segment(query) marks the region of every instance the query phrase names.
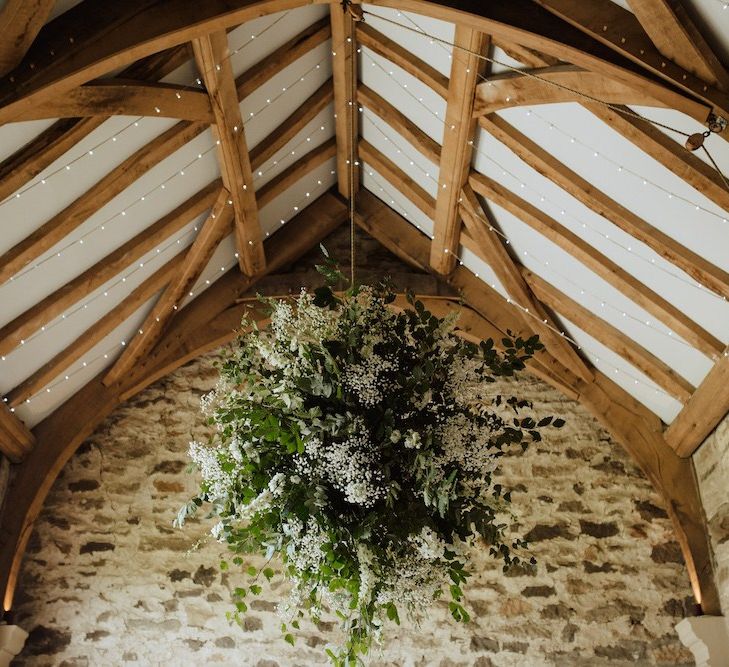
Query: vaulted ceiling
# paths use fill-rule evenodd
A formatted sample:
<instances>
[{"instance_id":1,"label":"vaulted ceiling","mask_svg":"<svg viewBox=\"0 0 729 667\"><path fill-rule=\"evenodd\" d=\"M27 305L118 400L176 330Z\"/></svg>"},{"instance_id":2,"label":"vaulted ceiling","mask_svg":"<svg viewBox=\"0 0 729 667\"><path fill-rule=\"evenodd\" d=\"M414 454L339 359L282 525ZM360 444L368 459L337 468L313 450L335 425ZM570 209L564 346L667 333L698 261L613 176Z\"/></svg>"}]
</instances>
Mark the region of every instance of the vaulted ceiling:
<instances>
[{"instance_id":1,"label":"vaulted ceiling","mask_svg":"<svg viewBox=\"0 0 729 667\"><path fill-rule=\"evenodd\" d=\"M337 3L284 0L191 3L180 0L138 0L101 7L92 0L8 0L0 9L0 123L0 372L0 450L22 465L15 488L29 488L15 518L6 516L1 567L11 590L25 539L51 482L83 435L118 401L199 350L228 339L242 311L236 298L265 274L275 274L348 217L346 200L356 191L357 223L400 257L441 277L470 304L461 325L465 335L500 338L506 330L540 335L547 348L530 370L588 408L621 436L672 507L695 589L710 570L695 486L685 459L729 409L729 187L723 174L729 167L729 72L729 11L723 0L512 0L500 3L378 0L346 11ZM687 136L707 131L706 151L685 149ZM61 430L54 451L41 450Z\"/></svg>"}]
</instances>

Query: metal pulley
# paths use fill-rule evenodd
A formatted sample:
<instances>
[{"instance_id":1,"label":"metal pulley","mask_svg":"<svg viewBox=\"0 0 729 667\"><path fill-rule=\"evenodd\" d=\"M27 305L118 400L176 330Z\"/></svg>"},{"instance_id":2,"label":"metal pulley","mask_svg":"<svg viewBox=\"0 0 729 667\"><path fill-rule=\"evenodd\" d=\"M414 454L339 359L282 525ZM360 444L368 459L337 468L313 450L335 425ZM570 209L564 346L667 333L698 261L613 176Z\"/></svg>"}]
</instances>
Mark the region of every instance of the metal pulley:
<instances>
[{"instance_id":1,"label":"metal pulley","mask_svg":"<svg viewBox=\"0 0 729 667\"><path fill-rule=\"evenodd\" d=\"M710 136L711 132L712 131L708 130L702 133L695 133L690 135L687 139L685 144L686 149L693 152L697 150L703 146L706 137Z\"/></svg>"}]
</instances>

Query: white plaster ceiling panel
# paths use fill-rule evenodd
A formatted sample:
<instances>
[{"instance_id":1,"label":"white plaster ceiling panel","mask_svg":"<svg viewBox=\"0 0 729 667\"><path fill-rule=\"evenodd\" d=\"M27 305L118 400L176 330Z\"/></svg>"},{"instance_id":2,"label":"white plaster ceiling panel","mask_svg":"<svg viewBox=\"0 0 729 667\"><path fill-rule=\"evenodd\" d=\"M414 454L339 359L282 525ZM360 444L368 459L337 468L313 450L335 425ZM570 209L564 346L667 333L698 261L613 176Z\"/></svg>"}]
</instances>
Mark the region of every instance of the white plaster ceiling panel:
<instances>
[{"instance_id":1,"label":"white plaster ceiling panel","mask_svg":"<svg viewBox=\"0 0 729 667\"><path fill-rule=\"evenodd\" d=\"M275 129L326 81L331 77L331 43L327 41L306 54L273 77L264 85L260 87L239 104L249 147L254 146Z\"/></svg>"},{"instance_id":2,"label":"white plaster ceiling panel","mask_svg":"<svg viewBox=\"0 0 729 667\"><path fill-rule=\"evenodd\" d=\"M445 116L446 106L445 100L427 86L388 60L381 57L365 47L361 47L361 82L372 89L397 109L406 115L422 130L437 142L442 144L443 132L443 120Z\"/></svg>"},{"instance_id":3,"label":"white plaster ceiling panel","mask_svg":"<svg viewBox=\"0 0 729 667\"><path fill-rule=\"evenodd\" d=\"M0 125L0 160L4 160L20 149L35 138L45 130L56 122L55 118L42 120L12 123L7 123Z\"/></svg>"},{"instance_id":4,"label":"white plaster ceiling panel","mask_svg":"<svg viewBox=\"0 0 729 667\"><path fill-rule=\"evenodd\" d=\"M556 245L539 234L505 210L490 204L490 209L499 227L508 238L513 252L522 264L554 286L642 345L671 366L680 374L696 384L701 381L712 365L712 361L691 346L647 312Z\"/></svg>"},{"instance_id":5,"label":"white plaster ceiling panel","mask_svg":"<svg viewBox=\"0 0 729 667\"><path fill-rule=\"evenodd\" d=\"M541 210L604 254L657 293L677 306L705 328L721 339L729 341L729 303L721 297L698 283L680 269L660 256L647 246L597 214L520 160L516 155L486 132L480 131L474 159L476 170L489 176ZM588 156L584 156L587 168L592 166ZM584 169L580 174L589 180L589 176Z\"/></svg>"},{"instance_id":6,"label":"white plaster ceiling panel","mask_svg":"<svg viewBox=\"0 0 729 667\"><path fill-rule=\"evenodd\" d=\"M7 321L92 265L184 202L192 195L218 177L219 172L214 150L204 154L212 144L209 129L149 171L105 206L88 218L87 221L43 256L48 260L20 274L12 281L0 287L0 294L4 304L2 318Z\"/></svg>"},{"instance_id":7,"label":"white plaster ceiling panel","mask_svg":"<svg viewBox=\"0 0 729 667\"><path fill-rule=\"evenodd\" d=\"M111 333L108 337L101 341L88 352L83 361L76 362L61 376L47 387L51 392L44 390L25 404L20 405L16 410L19 417L31 428L41 421L67 400L71 396L78 391L102 370L120 355L123 349L121 342L129 340L139 328L154 304L155 298L151 299ZM86 366L82 365L87 358Z\"/></svg>"},{"instance_id":8,"label":"white plaster ceiling panel","mask_svg":"<svg viewBox=\"0 0 729 667\"><path fill-rule=\"evenodd\" d=\"M492 47L490 57L496 62L492 62L487 65L490 75L505 73L509 73L514 71L514 69L520 70L527 69L523 64L511 57L498 47Z\"/></svg>"},{"instance_id":9,"label":"white plaster ceiling panel","mask_svg":"<svg viewBox=\"0 0 729 667\"><path fill-rule=\"evenodd\" d=\"M393 129L373 113L366 110L361 115L361 131L363 138L384 154L405 172L417 184L427 191L431 196L436 197L438 188L438 167L429 161L406 140Z\"/></svg>"},{"instance_id":10,"label":"white plaster ceiling panel","mask_svg":"<svg viewBox=\"0 0 729 667\"><path fill-rule=\"evenodd\" d=\"M146 254L95 290L64 310L62 314L47 323L13 351L0 361L0 393L6 392L24 380L59 352L67 347L83 332L92 326L144 281L193 242L198 229L207 217L207 213L199 216L156 248Z\"/></svg>"},{"instance_id":11,"label":"white plaster ceiling panel","mask_svg":"<svg viewBox=\"0 0 729 667\"><path fill-rule=\"evenodd\" d=\"M702 33L724 63L729 62L729 2L725 0L684 0L691 15Z\"/></svg>"},{"instance_id":12,"label":"white plaster ceiling panel","mask_svg":"<svg viewBox=\"0 0 729 667\"><path fill-rule=\"evenodd\" d=\"M364 4L363 9L370 13L365 16L365 21L378 31L391 39L445 75L449 77L451 66L451 60L452 48L449 44L453 43L455 28L454 24L411 12L402 12L394 9ZM408 28L391 24L386 20L392 21ZM445 44L436 40L444 40Z\"/></svg>"},{"instance_id":13,"label":"white plaster ceiling panel","mask_svg":"<svg viewBox=\"0 0 729 667\"><path fill-rule=\"evenodd\" d=\"M294 138L290 141L256 170L253 173L254 183L256 190L285 170L305 155L330 139L335 135L335 121L333 111L333 104L329 104L297 133Z\"/></svg>"},{"instance_id":14,"label":"white plaster ceiling panel","mask_svg":"<svg viewBox=\"0 0 729 667\"><path fill-rule=\"evenodd\" d=\"M668 424L672 422L681 410L682 404L678 401L664 392L639 370L628 364L619 356L573 324L568 322L569 331L593 365L610 379Z\"/></svg>"},{"instance_id":15,"label":"white plaster ceiling panel","mask_svg":"<svg viewBox=\"0 0 729 667\"><path fill-rule=\"evenodd\" d=\"M8 223L0 241L0 252L6 251L46 222L55 214L61 211L132 154L144 146L176 122L170 119L125 117L120 116L109 119L45 169L20 190L21 196L10 198L0 205L0 213Z\"/></svg>"},{"instance_id":16,"label":"white plaster ceiling panel","mask_svg":"<svg viewBox=\"0 0 729 667\"><path fill-rule=\"evenodd\" d=\"M504 117L542 147L611 197L708 260L725 269L729 269L729 255L726 251L728 227L723 221L725 214L717 206L584 109L574 104L541 105L532 109L514 109L503 112ZM635 171L641 178L631 175L627 170ZM705 208L708 212L695 209L695 205ZM655 187L650 183L655 183L669 193ZM683 202L678 196L688 199L691 203ZM570 137L577 138L573 144Z\"/></svg>"},{"instance_id":17,"label":"white plaster ceiling panel","mask_svg":"<svg viewBox=\"0 0 729 667\"><path fill-rule=\"evenodd\" d=\"M248 22L240 26L228 33L228 42L231 55L230 60L234 74L237 77L280 47L297 34L309 26L324 18L329 16L328 6L321 4L268 15Z\"/></svg>"},{"instance_id":18,"label":"white plaster ceiling panel","mask_svg":"<svg viewBox=\"0 0 729 667\"><path fill-rule=\"evenodd\" d=\"M261 226L265 236L273 235L279 228L304 209L336 183L336 158L331 158L289 187L285 193L262 208L259 215Z\"/></svg>"}]
</instances>

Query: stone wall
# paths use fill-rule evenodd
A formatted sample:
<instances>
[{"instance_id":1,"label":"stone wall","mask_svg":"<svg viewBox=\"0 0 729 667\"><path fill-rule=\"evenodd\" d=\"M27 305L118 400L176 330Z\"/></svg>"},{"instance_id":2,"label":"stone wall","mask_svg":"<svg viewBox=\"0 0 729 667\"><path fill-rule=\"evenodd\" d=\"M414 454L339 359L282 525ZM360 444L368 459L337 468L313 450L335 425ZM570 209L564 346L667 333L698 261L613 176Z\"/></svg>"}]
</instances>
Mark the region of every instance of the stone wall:
<instances>
[{"instance_id":1,"label":"stone wall","mask_svg":"<svg viewBox=\"0 0 729 667\"><path fill-rule=\"evenodd\" d=\"M715 570L721 605L724 616L729 616L729 416L724 419L693 456L703 506L705 510L714 558Z\"/></svg>"},{"instance_id":2,"label":"stone wall","mask_svg":"<svg viewBox=\"0 0 729 667\"><path fill-rule=\"evenodd\" d=\"M23 570L14 621L32 632L17 666L220 665L266 667L325 664L321 647L334 636L331 624L304 625L295 649L282 642L274 609L282 583L255 601L242 629L226 623L230 588L244 577L232 572L221 575L216 567L222 553L215 542L191 552L190 546L206 534L206 522L190 523L183 532L170 526L177 509L195 488L195 476L186 473L188 440L204 435L198 398L215 383L211 356L182 368L115 411L69 462L53 489L36 526ZM468 592L474 620L466 626L448 622L446 610L438 607L423 626L391 629L387 651L373 659L372 665L508 667L693 664L674 633L673 625L692 608L687 577L667 517L655 492L623 452L580 406L564 399L543 384L527 379L522 391L550 413L565 415L569 424L551 440L503 462L503 480L515 488L514 505L540 564L536 575L504 577L488 559L479 559Z\"/></svg>"}]
</instances>

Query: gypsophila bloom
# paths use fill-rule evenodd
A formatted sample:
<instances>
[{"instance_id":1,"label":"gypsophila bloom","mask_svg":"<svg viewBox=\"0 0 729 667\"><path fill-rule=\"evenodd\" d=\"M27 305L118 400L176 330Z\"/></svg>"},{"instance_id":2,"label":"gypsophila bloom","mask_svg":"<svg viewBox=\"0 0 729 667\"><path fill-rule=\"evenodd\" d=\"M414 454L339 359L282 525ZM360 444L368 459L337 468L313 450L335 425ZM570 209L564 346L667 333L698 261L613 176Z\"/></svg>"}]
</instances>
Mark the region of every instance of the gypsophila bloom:
<instances>
[{"instance_id":1,"label":"gypsophila bloom","mask_svg":"<svg viewBox=\"0 0 729 667\"><path fill-rule=\"evenodd\" d=\"M270 326L263 331L247 321L236 348L222 366L220 383L201 402L204 413L212 418L216 429L210 446L192 442L189 453L202 478L200 493L179 511L177 524L206 503L214 520L211 536L228 547L251 581L234 589L235 621L246 611L249 596L260 592L259 575L270 581L275 570L246 566L244 555L252 552L279 559L292 588L278 606L285 640L293 644L301 616L333 615L341 621L344 639L328 653L337 667L349 667L367 653L372 643L382 641L387 621L399 623L400 612L419 620L436 599L447 596L450 613L457 622L469 620L463 598L472 548L484 549L506 567L534 565L524 553L526 542L512 536L509 492L495 481L500 456L541 438L540 431L563 420L533 418L529 402L493 391L495 378L511 378L541 346L536 338L500 341L506 350L499 354L489 340L476 347L455 335L456 314L438 320L410 295L411 309L395 311L388 307L394 296L386 285L355 288L338 297L327 287L286 300L270 300ZM338 276L329 263L323 272Z\"/></svg>"}]
</instances>

